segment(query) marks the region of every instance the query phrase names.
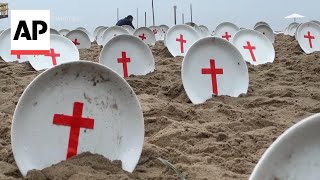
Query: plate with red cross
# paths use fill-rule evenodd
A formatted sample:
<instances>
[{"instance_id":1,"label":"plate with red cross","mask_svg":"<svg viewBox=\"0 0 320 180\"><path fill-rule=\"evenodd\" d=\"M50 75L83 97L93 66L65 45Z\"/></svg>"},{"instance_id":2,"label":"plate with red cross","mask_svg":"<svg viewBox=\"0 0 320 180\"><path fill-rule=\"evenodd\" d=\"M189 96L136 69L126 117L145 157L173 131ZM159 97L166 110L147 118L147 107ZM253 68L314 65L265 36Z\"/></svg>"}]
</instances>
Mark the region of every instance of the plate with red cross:
<instances>
[{"instance_id":1,"label":"plate with red cross","mask_svg":"<svg viewBox=\"0 0 320 180\"><path fill-rule=\"evenodd\" d=\"M147 44L146 44L139 38L132 35L119 35L108 42L103 48L100 55L100 63L110 68L116 72L121 76L125 78L129 77L131 75L145 75L154 71L155 69L155 61L151 51Z\"/></svg>"},{"instance_id":2,"label":"plate with red cross","mask_svg":"<svg viewBox=\"0 0 320 180\"><path fill-rule=\"evenodd\" d=\"M275 51L273 46L271 42L266 36L259 32L254 30L241 30L234 36L233 43L239 50L246 61L254 65L264 64L267 63L271 63L274 61L275 57Z\"/></svg>"},{"instance_id":3,"label":"plate with red cross","mask_svg":"<svg viewBox=\"0 0 320 180\"><path fill-rule=\"evenodd\" d=\"M191 26L187 25L176 25L169 29L167 33L165 43L168 48L169 52L175 57L178 56L185 56L188 50L192 45L194 43L198 40L200 39L200 38L197 32Z\"/></svg>"},{"instance_id":4,"label":"plate with red cross","mask_svg":"<svg viewBox=\"0 0 320 180\"><path fill-rule=\"evenodd\" d=\"M301 48L302 48L304 52L308 54L312 53L316 51L320 51L320 25L317 24L313 22L306 22L308 23L303 23L299 28L297 32L297 39Z\"/></svg>"},{"instance_id":5,"label":"plate with red cross","mask_svg":"<svg viewBox=\"0 0 320 180\"><path fill-rule=\"evenodd\" d=\"M262 24L257 26L256 26L254 30L255 30L263 34L273 43L274 43L275 39L274 31L272 30L270 26Z\"/></svg>"},{"instance_id":6,"label":"plate with red cross","mask_svg":"<svg viewBox=\"0 0 320 180\"><path fill-rule=\"evenodd\" d=\"M3 31L0 36L0 55L5 62L10 62L17 61L21 63L24 62L28 61L27 57L25 56L21 56L11 55L11 30L10 28L8 29Z\"/></svg>"},{"instance_id":7,"label":"plate with red cross","mask_svg":"<svg viewBox=\"0 0 320 180\"><path fill-rule=\"evenodd\" d=\"M224 39L230 42L232 42L234 35L241 29L238 26L232 23L228 22L224 22L224 23L219 24L216 28L214 32L214 35L215 37L219 37Z\"/></svg>"},{"instance_id":8,"label":"plate with red cross","mask_svg":"<svg viewBox=\"0 0 320 180\"><path fill-rule=\"evenodd\" d=\"M207 37L200 40L193 44L184 58L182 65L182 80L184 88L190 100L195 104L203 103L214 95L218 95L219 96L224 95L236 97L247 92L249 84L249 77L247 65L238 49L229 42L221 38L215 37Z\"/></svg>"},{"instance_id":9,"label":"plate with red cross","mask_svg":"<svg viewBox=\"0 0 320 180\"><path fill-rule=\"evenodd\" d=\"M118 26L114 26L109 28L103 33L102 40L102 44L103 46L113 38L119 35L125 34L129 34L129 32L125 29L122 27Z\"/></svg>"},{"instance_id":10,"label":"plate with red cross","mask_svg":"<svg viewBox=\"0 0 320 180\"><path fill-rule=\"evenodd\" d=\"M265 152L254 169L249 179L250 180L275 179L284 180L282 179L293 180L319 180L320 178L319 164L320 160L319 152L320 150L320 142L319 144L320 133L319 129L320 123L320 114L315 114L300 121L287 130L275 140L275 141Z\"/></svg>"},{"instance_id":11,"label":"plate with red cross","mask_svg":"<svg viewBox=\"0 0 320 180\"><path fill-rule=\"evenodd\" d=\"M23 176L25 176L29 170L35 169L39 170L68 159L83 152L89 152L102 155L112 161L117 160L122 161L122 168L129 172L133 171L139 160L142 150L144 139L144 123L142 111L138 100L133 90L123 78L110 69L100 64L87 61L77 61L59 65L44 72L34 79L24 92L21 97L17 105L13 118L11 137L12 148L15 160Z\"/></svg>"},{"instance_id":12,"label":"plate with red cross","mask_svg":"<svg viewBox=\"0 0 320 180\"><path fill-rule=\"evenodd\" d=\"M162 32L162 36L160 40L164 41L165 39L166 34L169 29L169 26L165 25L160 25L159 28Z\"/></svg>"},{"instance_id":13,"label":"plate with red cross","mask_svg":"<svg viewBox=\"0 0 320 180\"><path fill-rule=\"evenodd\" d=\"M64 36L51 34L50 37L51 38L50 45L51 47L46 54L42 55L36 55L28 56L28 59L31 65L34 69L38 71L51 68L60 64L79 60L79 52L77 48L72 41L65 37Z\"/></svg>"},{"instance_id":14,"label":"plate with red cross","mask_svg":"<svg viewBox=\"0 0 320 180\"><path fill-rule=\"evenodd\" d=\"M160 41L164 35L164 34L161 29L157 26L153 26L149 27L154 34L156 39L156 41Z\"/></svg>"},{"instance_id":15,"label":"plate with red cross","mask_svg":"<svg viewBox=\"0 0 320 180\"><path fill-rule=\"evenodd\" d=\"M151 29L150 29L146 27L141 27L137 29L136 30L133 34L133 35L137 37L146 43L146 44L151 45L155 45L156 41L155 35L154 34Z\"/></svg>"},{"instance_id":16,"label":"plate with red cross","mask_svg":"<svg viewBox=\"0 0 320 180\"><path fill-rule=\"evenodd\" d=\"M88 34L81 30L73 30L69 32L65 37L66 37L73 42L75 46L79 49L89 49L91 46L91 41L88 35Z\"/></svg>"}]
</instances>

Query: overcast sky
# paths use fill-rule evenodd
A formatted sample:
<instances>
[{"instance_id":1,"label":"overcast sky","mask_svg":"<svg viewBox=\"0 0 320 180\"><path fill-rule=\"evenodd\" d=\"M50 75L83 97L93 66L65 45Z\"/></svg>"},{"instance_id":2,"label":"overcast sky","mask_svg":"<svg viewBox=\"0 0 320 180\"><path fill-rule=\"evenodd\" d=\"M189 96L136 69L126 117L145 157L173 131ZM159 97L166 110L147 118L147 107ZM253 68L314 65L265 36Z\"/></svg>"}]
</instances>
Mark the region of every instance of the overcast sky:
<instances>
[{"instance_id":1,"label":"overcast sky","mask_svg":"<svg viewBox=\"0 0 320 180\"><path fill-rule=\"evenodd\" d=\"M232 22L238 25L239 27L252 28L257 21L266 21L272 26L274 30L283 30L292 20L287 20L283 17L293 13L298 13L308 17L298 21L320 20L320 0L221 0L217 1L211 0L155 0L155 13L156 25L166 24L172 27L173 23L173 5L178 5L178 23L182 23L182 13L185 13L185 22L190 21L190 11L189 4L193 3L193 20L199 25L203 24L208 26L211 31L220 23L226 21ZM152 25L151 0L59 0L10 0L9 5L10 9L23 9L27 10L38 9L51 9L51 15L52 27L57 29L66 28L72 29L81 26L86 28L92 32L96 26L102 25L107 26L111 26L116 23L117 15L117 8L119 8L121 19L131 13L135 17L134 24L136 27L136 12L139 7L139 26L144 26L144 12L147 12L147 26ZM0 28L3 29L10 25L9 20L0 20Z\"/></svg>"}]
</instances>

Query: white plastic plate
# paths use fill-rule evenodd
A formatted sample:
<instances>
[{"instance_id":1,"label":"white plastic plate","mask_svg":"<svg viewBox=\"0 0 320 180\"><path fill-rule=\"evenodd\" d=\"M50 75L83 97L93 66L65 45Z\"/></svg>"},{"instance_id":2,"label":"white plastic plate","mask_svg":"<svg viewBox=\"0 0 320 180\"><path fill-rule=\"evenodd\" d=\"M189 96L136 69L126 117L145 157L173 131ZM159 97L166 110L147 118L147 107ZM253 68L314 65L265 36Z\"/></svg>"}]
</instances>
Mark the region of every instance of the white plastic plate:
<instances>
[{"instance_id":1,"label":"white plastic plate","mask_svg":"<svg viewBox=\"0 0 320 180\"><path fill-rule=\"evenodd\" d=\"M190 47L200 38L198 34L193 28L188 25L176 25L169 29L169 31L167 33L165 43L168 48L168 49L170 52L174 57L179 56L184 56L187 52Z\"/></svg>"},{"instance_id":2,"label":"white plastic plate","mask_svg":"<svg viewBox=\"0 0 320 180\"><path fill-rule=\"evenodd\" d=\"M110 68L116 72L121 76L125 78L131 75L145 75L154 71L155 69L155 63L154 58L150 49L143 41L136 37L131 35L119 35L108 42L104 47L101 52L100 57L100 63Z\"/></svg>"},{"instance_id":3,"label":"white plastic plate","mask_svg":"<svg viewBox=\"0 0 320 180\"><path fill-rule=\"evenodd\" d=\"M254 169L253 173L251 175L250 180L264 180L275 179L280 180L284 179L293 180L319 180L320 178L319 164L320 160L319 151L320 153L320 142L319 144L320 134L319 128L320 124L320 114L316 114L301 121L286 131L269 147L260 160Z\"/></svg>"},{"instance_id":4,"label":"white plastic plate","mask_svg":"<svg viewBox=\"0 0 320 180\"><path fill-rule=\"evenodd\" d=\"M122 27L118 26L114 26L109 28L103 33L102 40L102 45L104 45L108 42L113 38L119 35L125 34L129 34L129 32L125 29Z\"/></svg>"},{"instance_id":5,"label":"white plastic plate","mask_svg":"<svg viewBox=\"0 0 320 180\"><path fill-rule=\"evenodd\" d=\"M241 30L234 36L233 43L238 49L241 53L246 61L252 63L250 64L256 65L268 63L272 63L274 61L275 57L275 51L273 46L271 42L266 36L261 33L257 31L251 30Z\"/></svg>"},{"instance_id":6,"label":"white plastic plate","mask_svg":"<svg viewBox=\"0 0 320 180\"><path fill-rule=\"evenodd\" d=\"M297 39L301 48L302 48L304 52L308 54L316 51L320 51L320 25L317 24L312 22L308 22L306 23L302 23L304 24L300 25L298 30L297 31Z\"/></svg>"},{"instance_id":7,"label":"white plastic plate","mask_svg":"<svg viewBox=\"0 0 320 180\"><path fill-rule=\"evenodd\" d=\"M18 56L15 56L11 55L11 29L9 28L1 33L0 38L0 55L5 62L10 62L17 61L21 63L21 62L25 62L27 61L27 57L25 56L20 56L20 60Z\"/></svg>"},{"instance_id":8,"label":"white plastic plate","mask_svg":"<svg viewBox=\"0 0 320 180\"><path fill-rule=\"evenodd\" d=\"M134 35L133 34L135 31L136 30L131 27L132 26L126 25L121 26L128 31L130 35Z\"/></svg>"},{"instance_id":9,"label":"white plastic plate","mask_svg":"<svg viewBox=\"0 0 320 180\"><path fill-rule=\"evenodd\" d=\"M54 67L54 66L65 63L79 60L79 52L77 48L72 41L63 36L51 34L50 36L51 40L50 45L50 53L46 55L27 56L31 65L34 69L38 71Z\"/></svg>"},{"instance_id":10,"label":"white plastic plate","mask_svg":"<svg viewBox=\"0 0 320 180\"><path fill-rule=\"evenodd\" d=\"M53 34L60 35L60 34L56 29L50 28L50 34Z\"/></svg>"},{"instance_id":11,"label":"white plastic plate","mask_svg":"<svg viewBox=\"0 0 320 180\"><path fill-rule=\"evenodd\" d=\"M59 32L60 35L65 36L71 31L67 29L61 29Z\"/></svg>"},{"instance_id":12,"label":"white plastic plate","mask_svg":"<svg viewBox=\"0 0 320 180\"><path fill-rule=\"evenodd\" d=\"M30 170L36 169L40 170L65 160L75 155L85 152L100 154L111 160L121 160L123 169L129 172L133 171L140 157L144 140L144 123L142 111L136 95L126 81L114 72L106 67L96 63L80 61L59 65L44 72L35 79L32 82L23 93L17 105L13 118L11 136L12 148L15 160L23 176Z\"/></svg>"},{"instance_id":13,"label":"white plastic plate","mask_svg":"<svg viewBox=\"0 0 320 180\"><path fill-rule=\"evenodd\" d=\"M137 37L143 41L147 44L151 45L155 45L156 41L155 35L154 34L151 29L145 27L141 27L137 29L136 30L136 31L132 34Z\"/></svg>"},{"instance_id":14,"label":"white plastic plate","mask_svg":"<svg viewBox=\"0 0 320 180\"><path fill-rule=\"evenodd\" d=\"M274 43L275 39L274 31L272 30L270 26L266 25L260 25L254 28L256 29L253 29L263 34L273 43Z\"/></svg>"},{"instance_id":15,"label":"white plastic plate","mask_svg":"<svg viewBox=\"0 0 320 180\"><path fill-rule=\"evenodd\" d=\"M243 93L247 93L249 82L248 68L240 52L229 42L223 39L215 37L209 37L201 39L192 45L185 57L182 64L182 80L184 88L190 100L195 104L199 104L204 102L212 97L212 95L226 95L236 97Z\"/></svg>"},{"instance_id":16,"label":"white plastic plate","mask_svg":"<svg viewBox=\"0 0 320 180\"><path fill-rule=\"evenodd\" d=\"M70 31L65 37L66 37L73 42L75 46L79 49L89 49L91 46L91 41L87 33L86 33L82 30L72 30L74 31Z\"/></svg>"},{"instance_id":17,"label":"white plastic plate","mask_svg":"<svg viewBox=\"0 0 320 180\"><path fill-rule=\"evenodd\" d=\"M96 36L96 40L98 45L103 45L103 36L104 32L109 28L107 27L103 27L99 29Z\"/></svg>"},{"instance_id":18,"label":"white plastic plate","mask_svg":"<svg viewBox=\"0 0 320 180\"><path fill-rule=\"evenodd\" d=\"M228 22L224 22L224 23L219 24L216 28L214 32L214 36L217 37L219 37L229 41L230 42L232 42L234 35L241 29L238 26L232 23Z\"/></svg>"}]
</instances>

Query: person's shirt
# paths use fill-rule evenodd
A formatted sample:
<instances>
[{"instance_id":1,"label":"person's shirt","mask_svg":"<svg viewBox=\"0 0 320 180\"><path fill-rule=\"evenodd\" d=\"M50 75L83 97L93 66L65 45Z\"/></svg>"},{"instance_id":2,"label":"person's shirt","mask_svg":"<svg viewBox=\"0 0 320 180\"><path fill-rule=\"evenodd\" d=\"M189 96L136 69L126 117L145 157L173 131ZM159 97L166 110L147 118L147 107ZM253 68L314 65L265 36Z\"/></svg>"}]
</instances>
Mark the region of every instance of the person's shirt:
<instances>
[{"instance_id":1,"label":"person's shirt","mask_svg":"<svg viewBox=\"0 0 320 180\"><path fill-rule=\"evenodd\" d=\"M132 23L133 22L128 19L125 18L120 20L115 24L118 26L128 25L132 27L134 30L135 28Z\"/></svg>"}]
</instances>

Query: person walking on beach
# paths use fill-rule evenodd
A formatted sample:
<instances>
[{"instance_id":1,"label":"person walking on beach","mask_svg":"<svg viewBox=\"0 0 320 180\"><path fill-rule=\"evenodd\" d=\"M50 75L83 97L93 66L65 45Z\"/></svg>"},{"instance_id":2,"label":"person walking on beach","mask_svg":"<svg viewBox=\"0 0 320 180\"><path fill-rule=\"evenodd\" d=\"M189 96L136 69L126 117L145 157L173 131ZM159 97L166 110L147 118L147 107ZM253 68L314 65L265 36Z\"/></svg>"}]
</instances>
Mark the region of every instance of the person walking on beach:
<instances>
[{"instance_id":1,"label":"person walking on beach","mask_svg":"<svg viewBox=\"0 0 320 180\"><path fill-rule=\"evenodd\" d=\"M135 28L132 23L133 21L133 16L131 15L129 15L125 18L120 20L115 24L118 26L128 25L132 27L134 30Z\"/></svg>"}]
</instances>

